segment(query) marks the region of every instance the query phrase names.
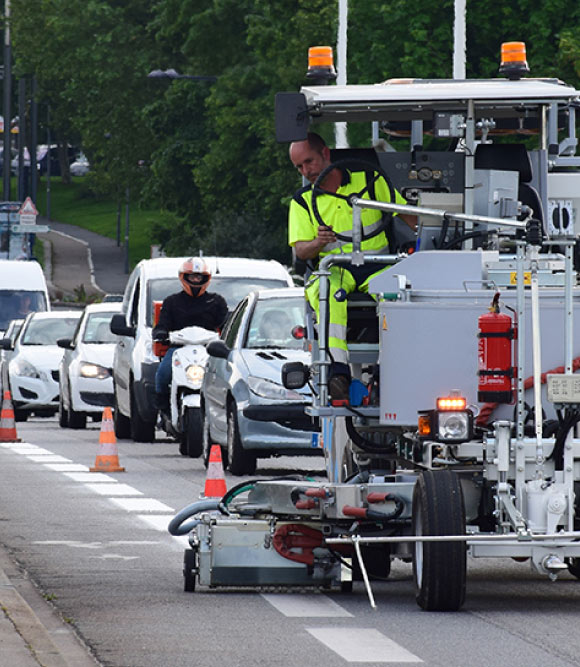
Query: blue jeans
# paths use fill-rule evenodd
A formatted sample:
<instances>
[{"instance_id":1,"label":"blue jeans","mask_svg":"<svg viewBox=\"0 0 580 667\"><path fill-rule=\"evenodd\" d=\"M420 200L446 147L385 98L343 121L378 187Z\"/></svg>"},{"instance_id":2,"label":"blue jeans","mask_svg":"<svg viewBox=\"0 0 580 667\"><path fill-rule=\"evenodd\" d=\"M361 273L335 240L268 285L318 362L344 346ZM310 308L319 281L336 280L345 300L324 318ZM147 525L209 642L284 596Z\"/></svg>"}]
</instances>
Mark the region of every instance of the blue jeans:
<instances>
[{"instance_id":1,"label":"blue jeans","mask_svg":"<svg viewBox=\"0 0 580 667\"><path fill-rule=\"evenodd\" d=\"M157 395L162 395L168 398L170 394L170 385L172 377L172 357L177 347L169 347L168 351L162 359L157 370L155 378L155 387Z\"/></svg>"}]
</instances>

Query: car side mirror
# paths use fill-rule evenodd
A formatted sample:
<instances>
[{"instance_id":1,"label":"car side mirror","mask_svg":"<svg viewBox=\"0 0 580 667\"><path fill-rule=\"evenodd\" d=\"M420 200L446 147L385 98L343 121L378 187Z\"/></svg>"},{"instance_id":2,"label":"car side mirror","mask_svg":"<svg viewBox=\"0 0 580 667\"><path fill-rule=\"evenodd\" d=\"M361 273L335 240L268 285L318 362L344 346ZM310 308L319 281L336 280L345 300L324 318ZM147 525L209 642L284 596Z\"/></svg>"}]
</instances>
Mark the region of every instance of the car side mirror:
<instances>
[{"instance_id":1,"label":"car side mirror","mask_svg":"<svg viewBox=\"0 0 580 667\"><path fill-rule=\"evenodd\" d=\"M310 375L310 371L309 367L301 362L287 362L282 367L282 384L287 389L295 390L304 387L308 381Z\"/></svg>"},{"instance_id":2,"label":"car side mirror","mask_svg":"<svg viewBox=\"0 0 580 667\"><path fill-rule=\"evenodd\" d=\"M127 326L124 314L116 314L111 318L110 327L111 332L115 334L120 336L124 336L135 337L136 333L135 327Z\"/></svg>"},{"instance_id":3,"label":"car side mirror","mask_svg":"<svg viewBox=\"0 0 580 667\"><path fill-rule=\"evenodd\" d=\"M0 340L0 348L3 350L13 350L14 348L12 344L12 342L10 338L4 338Z\"/></svg>"},{"instance_id":4,"label":"car side mirror","mask_svg":"<svg viewBox=\"0 0 580 667\"><path fill-rule=\"evenodd\" d=\"M208 355L214 357L219 358L228 359L231 349L221 340L213 341L208 344L206 348Z\"/></svg>"},{"instance_id":5,"label":"car side mirror","mask_svg":"<svg viewBox=\"0 0 580 667\"><path fill-rule=\"evenodd\" d=\"M57 346L64 349L73 349L74 347L72 344L72 340L67 338L57 339Z\"/></svg>"}]
</instances>

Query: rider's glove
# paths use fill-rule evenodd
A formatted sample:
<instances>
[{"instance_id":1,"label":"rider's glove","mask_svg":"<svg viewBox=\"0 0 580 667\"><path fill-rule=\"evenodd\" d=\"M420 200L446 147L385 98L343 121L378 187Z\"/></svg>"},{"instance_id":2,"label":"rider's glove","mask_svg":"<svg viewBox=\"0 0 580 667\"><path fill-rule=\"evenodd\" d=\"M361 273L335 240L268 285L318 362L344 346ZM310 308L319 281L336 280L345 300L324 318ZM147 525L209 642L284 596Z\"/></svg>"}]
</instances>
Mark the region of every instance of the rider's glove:
<instances>
[{"instance_id":1,"label":"rider's glove","mask_svg":"<svg viewBox=\"0 0 580 667\"><path fill-rule=\"evenodd\" d=\"M170 343L169 334L168 332L164 331L157 331L154 338L155 341L165 345L167 345Z\"/></svg>"}]
</instances>

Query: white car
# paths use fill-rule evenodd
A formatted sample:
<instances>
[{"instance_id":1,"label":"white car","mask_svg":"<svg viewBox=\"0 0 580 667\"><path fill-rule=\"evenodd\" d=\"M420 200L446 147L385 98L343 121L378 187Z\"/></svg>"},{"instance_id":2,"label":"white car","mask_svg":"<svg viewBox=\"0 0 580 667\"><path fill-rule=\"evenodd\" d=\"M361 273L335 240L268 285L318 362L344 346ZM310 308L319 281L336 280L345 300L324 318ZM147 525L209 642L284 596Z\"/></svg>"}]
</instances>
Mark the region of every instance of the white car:
<instances>
[{"instance_id":1,"label":"white car","mask_svg":"<svg viewBox=\"0 0 580 667\"><path fill-rule=\"evenodd\" d=\"M113 366L115 394L115 407L114 411L115 431L118 438L130 438L139 442L149 442L154 440L157 411L155 400L155 376L159 362L153 351L151 334L154 314L154 302L162 302L168 295L181 291L182 287L178 276L179 267L188 257L175 258L156 258L139 262L129 277L124 294L121 313L114 316L111 323L111 329L118 337ZM277 261L240 258L204 257L212 272L212 278L208 291L223 295L231 311L251 291L261 289L292 286L293 282L287 270Z\"/></svg>"},{"instance_id":2,"label":"white car","mask_svg":"<svg viewBox=\"0 0 580 667\"><path fill-rule=\"evenodd\" d=\"M85 176L90 170L90 165L88 160L85 155L81 153L77 157L75 161L70 164L70 171L71 175L76 176Z\"/></svg>"},{"instance_id":3,"label":"white car","mask_svg":"<svg viewBox=\"0 0 580 667\"><path fill-rule=\"evenodd\" d=\"M53 311L32 313L26 318L14 347L14 354L9 363L9 380L16 420L24 421L31 412L38 416L52 416L57 412L59 393L59 365L64 351L56 345L58 339L72 336L82 311Z\"/></svg>"},{"instance_id":4,"label":"white car","mask_svg":"<svg viewBox=\"0 0 580 667\"><path fill-rule=\"evenodd\" d=\"M110 322L113 315L121 310L121 303L100 303L88 305L85 309L73 336L57 340L58 344L64 351L59 370L60 395L59 400L59 423L61 427L85 428L88 415L96 421L100 419L104 406L113 407L113 388L112 369L114 350L117 338L110 330Z\"/></svg>"}]
</instances>

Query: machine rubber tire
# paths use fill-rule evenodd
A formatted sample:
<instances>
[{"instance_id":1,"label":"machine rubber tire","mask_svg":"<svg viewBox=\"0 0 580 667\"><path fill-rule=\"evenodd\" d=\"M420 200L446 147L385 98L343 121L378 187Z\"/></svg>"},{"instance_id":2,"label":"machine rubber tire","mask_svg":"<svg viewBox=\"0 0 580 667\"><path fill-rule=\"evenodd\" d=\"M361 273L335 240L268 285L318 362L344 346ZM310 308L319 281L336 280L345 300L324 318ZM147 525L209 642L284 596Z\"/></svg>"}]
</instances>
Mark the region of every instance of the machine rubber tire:
<instances>
[{"instance_id":1,"label":"machine rubber tire","mask_svg":"<svg viewBox=\"0 0 580 667\"><path fill-rule=\"evenodd\" d=\"M114 398L113 416L115 436L120 439L127 439L131 437L131 426L130 419L121 413L119 409L116 395L115 393Z\"/></svg>"},{"instance_id":2,"label":"machine rubber tire","mask_svg":"<svg viewBox=\"0 0 580 667\"><path fill-rule=\"evenodd\" d=\"M202 421L200 408L185 408L183 419L183 433L182 438L186 443L186 454L192 458L199 458L203 452L202 429Z\"/></svg>"},{"instance_id":3,"label":"machine rubber tire","mask_svg":"<svg viewBox=\"0 0 580 667\"><path fill-rule=\"evenodd\" d=\"M255 455L244 449L239 432L235 403L230 402L228 406L227 417L227 449L228 469L233 475L238 476L246 474L251 475L255 473L257 460Z\"/></svg>"},{"instance_id":4,"label":"machine rubber tire","mask_svg":"<svg viewBox=\"0 0 580 667\"><path fill-rule=\"evenodd\" d=\"M136 442L154 442L155 438L155 422L149 422L142 419L140 415L137 407L133 388L131 387L130 395L131 405L131 416L130 420L131 432L131 438Z\"/></svg>"},{"instance_id":5,"label":"machine rubber tire","mask_svg":"<svg viewBox=\"0 0 580 667\"><path fill-rule=\"evenodd\" d=\"M430 611L456 611L461 607L465 599L466 579L466 542L414 542L413 572L416 591L416 601L422 609ZM412 510L413 531L415 535L465 535L465 515L463 495L459 477L452 471L442 470L440 471L423 471L419 476L414 488Z\"/></svg>"},{"instance_id":6,"label":"machine rubber tire","mask_svg":"<svg viewBox=\"0 0 580 667\"><path fill-rule=\"evenodd\" d=\"M195 592L196 580L198 568L197 563L197 551L193 549L186 549L184 552L184 564L183 568L184 582L184 592Z\"/></svg>"},{"instance_id":7,"label":"machine rubber tire","mask_svg":"<svg viewBox=\"0 0 580 667\"><path fill-rule=\"evenodd\" d=\"M572 558L566 558L565 561L568 566L568 569L571 574L578 579L580 579L580 558L570 557Z\"/></svg>"},{"instance_id":8,"label":"machine rubber tire","mask_svg":"<svg viewBox=\"0 0 580 667\"><path fill-rule=\"evenodd\" d=\"M58 414L59 422L59 426L63 428L67 428L69 424L68 423L69 418L68 415L68 411L64 407L62 399L62 395L59 398L59 410Z\"/></svg>"}]
</instances>

